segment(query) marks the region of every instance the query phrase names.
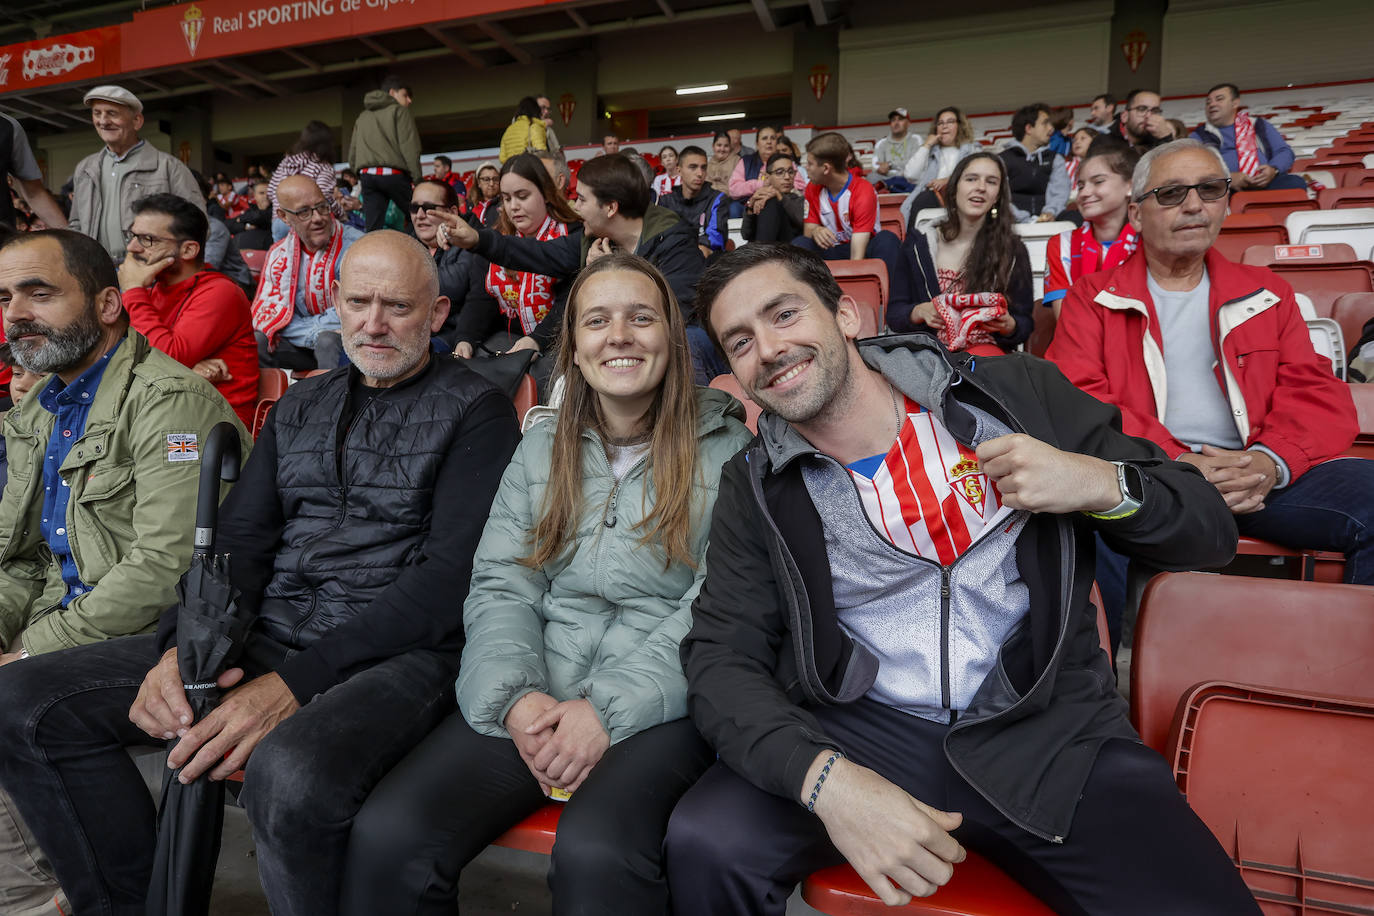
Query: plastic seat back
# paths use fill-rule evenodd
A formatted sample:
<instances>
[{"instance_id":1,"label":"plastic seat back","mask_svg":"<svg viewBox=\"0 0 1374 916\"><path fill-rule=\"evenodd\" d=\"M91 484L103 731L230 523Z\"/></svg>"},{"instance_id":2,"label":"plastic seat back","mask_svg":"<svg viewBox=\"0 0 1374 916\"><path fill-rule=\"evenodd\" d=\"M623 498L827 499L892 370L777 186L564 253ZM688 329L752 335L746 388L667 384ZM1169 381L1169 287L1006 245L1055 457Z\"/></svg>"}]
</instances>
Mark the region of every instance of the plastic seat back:
<instances>
[{"instance_id":1,"label":"plastic seat back","mask_svg":"<svg viewBox=\"0 0 1374 916\"><path fill-rule=\"evenodd\" d=\"M1374 293L1366 292L1354 292L1339 296L1333 303L1331 316L1341 327L1347 351L1358 343L1363 333L1364 326L1370 319L1374 319Z\"/></svg>"},{"instance_id":2,"label":"plastic seat back","mask_svg":"<svg viewBox=\"0 0 1374 916\"><path fill-rule=\"evenodd\" d=\"M1318 201L1322 209L1341 209L1355 207L1367 207L1374 206L1374 188L1352 187L1327 187L1318 191Z\"/></svg>"},{"instance_id":3,"label":"plastic seat back","mask_svg":"<svg viewBox=\"0 0 1374 916\"><path fill-rule=\"evenodd\" d=\"M1288 240L1286 229L1274 221L1273 217L1266 213L1234 213L1226 217L1214 246L1227 260L1240 261L1250 246L1273 246L1286 244Z\"/></svg>"},{"instance_id":4,"label":"plastic seat back","mask_svg":"<svg viewBox=\"0 0 1374 916\"><path fill-rule=\"evenodd\" d=\"M522 379L513 400L517 416L517 422L522 423L527 412L538 403L537 385L534 378L527 373Z\"/></svg>"},{"instance_id":5,"label":"plastic seat back","mask_svg":"<svg viewBox=\"0 0 1374 916\"><path fill-rule=\"evenodd\" d=\"M1180 700L1193 686L1204 681L1227 680L1283 690L1298 689L1374 700L1374 588L1344 584L1212 575L1192 572L1157 575L1145 589L1136 626L1131 666L1130 717L1147 745L1163 753Z\"/></svg>"},{"instance_id":6,"label":"plastic seat back","mask_svg":"<svg viewBox=\"0 0 1374 916\"><path fill-rule=\"evenodd\" d=\"M1351 208L1301 213L1291 213L1286 219L1286 226L1290 240L1296 244L1305 244L1329 242L1343 242L1352 246L1359 258L1369 258L1374 250L1374 207Z\"/></svg>"},{"instance_id":7,"label":"plastic seat back","mask_svg":"<svg viewBox=\"0 0 1374 916\"><path fill-rule=\"evenodd\" d=\"M861 320L860 337L868 337L880 334L885 322L885 311L888 299L889 281L886 264L880 259L864 259L860 260L829 260L825 262L836 279L844 293L854 298L859 307Z\"/></svg>"},{"instance_id":8,"label":"plastic seat back","mask_svg":"<svg viewBox=\"0 0 1374 916\"><path fill-rule=\"evenodd\" d=\"M1374 779L1369 779L1369 765L1374 756L1374 704L1296 692L1262 691L1231 684L1209 683L1191 691L1185 701L1173 764L1177 783L1188 802L1229 853L1265 913L1284 916L1374 912L1374 865L1370 827L1374 819Z\"/></svg>"},{"instance_id":9,"label":"plastic seat back","mask_svg":"<svg viewBox=\"0 0 1374 916\"><path fill-rule=\"evenodd\" d=\"M1358 261L1354 248L1348 244L1342 243L1312 244L1252 245L1246 248L1241 260L1243 264L1269 267L1278 264L1348 263Z\"/></svg>"},{"instance_id":10,"label":"plastic seat back","mask_svg":"<svg viewBox=\"0 0 1374 916\"><path fill-rule=\"evenodd\" d=\"M1296 292L1302 292L1311 297L1319 315L1323 310L1322 301L1334 303L1335 299L1342 295L1353 292L1374 292L1374 281L1371 277L1371 263L1362 261L1352 263L1333 264L1290 262L1272 264L1269 269L1289 283Z\"/></svg>"}]
</instances>

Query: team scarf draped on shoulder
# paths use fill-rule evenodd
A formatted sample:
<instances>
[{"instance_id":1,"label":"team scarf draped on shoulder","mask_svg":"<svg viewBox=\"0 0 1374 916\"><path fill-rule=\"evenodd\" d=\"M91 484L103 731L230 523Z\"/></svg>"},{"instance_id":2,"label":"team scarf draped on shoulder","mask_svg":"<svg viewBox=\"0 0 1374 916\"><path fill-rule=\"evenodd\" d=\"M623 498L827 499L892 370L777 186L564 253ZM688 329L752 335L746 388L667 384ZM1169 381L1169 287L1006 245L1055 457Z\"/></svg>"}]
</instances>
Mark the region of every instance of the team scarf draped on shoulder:
<instances>
[{"instance_id":1,"label":"team scarf draped on shoulder","mask_svg":"<svg viewBox=\"0 0 1374 916\"><path fill-rule=\"evenodd\" d=\"M253 327L268 337L269 345L273 344L276 336L293 319L295 294L302 265L303 245L293 229L269 250L263 270L261 282L252 306ZM343 229L336 225L328 245L304 258L306 274L305 301L308 314L320 315L330 307L329 289L343 245Z\"/></svg>"},{"instance_id":2,"label":"team scarf draped on shoulder","mask_svg":"<svg viewBox=\"0 0 1374 916\"><path fill-rule=\"evenodd\" d=\"M1254 124L1247 111L1243 110L1237 112L1234 123L1235 145L1238 159L1239 171L1249 177L1255 177L1261 169L1259 159L1257 138Z\"/></svg>"},{"instance_id":3,"label":"team scarf draped on shoulder","mask_svg":"<svg viewBox=\"0 0 1374 916\"><path fill-rule=\"evenodd\" d=\"M1139 246L1139 237L1134 228L1126 221L1116 240L1104 251L1102 246L1095 238L1092 225L1086 222L1071 233L1069 279L1074 280L1100 270L1113 269L1125 261Z\"/></svg>"},{"instance_id":4,"label":"team scarf draped on shoulder","mask_svg":"<svg viewBox=\"0 0 1374 916\"><path fill-rule=\"evenodd\" d=\"M963 350L978 344L996 344L993 333L986 325L1008 313L1007 301L1003 293L943 293L933 297L932 304L943 325L937 335L946 348L954 351Z\"/></svg>"},{"instance_id":5,"label":"team scarf draped on shoulder","mask_svg":"<svg viewBox=\"0 0 1374 916\"><path fill-rule=\"evenodd\" d=\"M554 303L554 279L548 276L528 271L516 271L491 263L488 269L485 286L507 316L519 319L524 334L532 333ZM534 237L541 242L567 236L568 226L548 216Z\"/></svg>"}]
</instances>

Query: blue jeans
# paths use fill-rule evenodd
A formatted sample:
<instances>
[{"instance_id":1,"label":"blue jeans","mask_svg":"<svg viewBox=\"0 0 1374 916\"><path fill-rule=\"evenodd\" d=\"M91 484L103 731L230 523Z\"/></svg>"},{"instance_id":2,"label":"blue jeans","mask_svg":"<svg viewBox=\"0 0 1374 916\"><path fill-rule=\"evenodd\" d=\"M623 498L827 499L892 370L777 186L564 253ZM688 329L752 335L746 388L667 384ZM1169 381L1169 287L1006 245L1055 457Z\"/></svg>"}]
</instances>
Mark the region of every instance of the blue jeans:
<instances>
[{"instance_id":1,"label":"blue jeans","mask_svg":"<svg viewBox=\"0 0 1374 916\"><path fill-rule=\"evenodd\" d=\"M48 857L76 913L142 916L152 865L155 836L154 804L125 747L165 745L131 724L127 715L145 675L158 661L155 636L144 634L37 656L0 667L0 779ZM273 914L315 915L334 911L353 817L374 785L453 708L452 679L458 667L458 655L416 650L382 661L314 698L257 744L246 768L242 799L252 824L260 877ZM253 677L265 669L245 659L243 664Z\"/></svg>"},{"instance_id":2,"label":"blue jeans","mask_svg":"<svg viewBox=\"0 0 1374 916\"><path fill-rule=\"evenodd\" d=\"M1374 585L1374 462L1359 458L1341 458L1317 464L1287 487L1270 493L1264 510L1235 517L1241 534L1293 548L1339 551L1346 556L1344 582L1356 584Z\"/></svg>"},{"instance_id":3,"label":"blue jeans","mask_svg":"<svg viewBox=\"0 0 1374 916\"><path fill-rule=\"evenodd\" d=\"M1346 556L1344 582L1355 584L1374 585L1374 462L1358 458L1341 458L1316 465L1283 490L1272 490L1262 511L1235 516L1240 535L1269 541L1289 548L1337 551ZM1120 642L1122 619L1127 597L1127 558L1111 549L1097 536L1097 581L1101 590L1114 650Z\"/></svg>"}]
</instances>

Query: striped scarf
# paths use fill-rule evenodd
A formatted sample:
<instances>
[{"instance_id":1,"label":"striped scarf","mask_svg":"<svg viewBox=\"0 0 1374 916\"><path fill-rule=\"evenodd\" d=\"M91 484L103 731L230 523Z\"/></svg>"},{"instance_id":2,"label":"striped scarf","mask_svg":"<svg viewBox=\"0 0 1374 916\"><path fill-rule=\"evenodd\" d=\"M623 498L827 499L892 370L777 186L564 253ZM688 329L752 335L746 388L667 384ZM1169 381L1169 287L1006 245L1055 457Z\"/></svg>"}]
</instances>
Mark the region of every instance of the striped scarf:
<instances>
[{"instance_id":1,"label":"striped scarf","mask_svg":"<svg viewBox=\"0 0 1374 916\"><path fill-rule=\"evenodd\" d=\"M1249 177L1255 177L1261 170L1256 132L1253 122L1247 111L1242 110L1236 113L1234 124L1235 143L1239 166L1239 171Z\"/></svg>"}]
</instances>

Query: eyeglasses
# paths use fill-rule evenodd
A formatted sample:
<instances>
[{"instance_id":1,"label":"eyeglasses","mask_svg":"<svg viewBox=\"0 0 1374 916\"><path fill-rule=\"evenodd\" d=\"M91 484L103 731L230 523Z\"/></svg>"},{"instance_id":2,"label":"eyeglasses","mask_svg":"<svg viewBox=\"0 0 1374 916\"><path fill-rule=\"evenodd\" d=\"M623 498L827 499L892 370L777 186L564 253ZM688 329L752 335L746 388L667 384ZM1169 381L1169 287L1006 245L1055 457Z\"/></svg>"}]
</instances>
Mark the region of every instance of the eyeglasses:
<instances>
[{"instance_id":1,"label":"eyeglasses","mask_svg":"<svg viewBox=\"0 0 1374 916\"><path fill-rule=\"evenodd\" d=\"M171 244L175 244L182 240L174 238L168 238L142 233L134 233L126 229L122 234L126 245L136 239L140 247L147 248L151 247L158 242L163 242Z\"/></svg>"},{"instance_id":2,"label":"eyeglasses","mask_svg":"<svg viewBox=\"0 0 1374 916\"><path fill-rule=\"evenodd\" d=\"M409 207L410 214L415 214L421 211L428 214L436 210L443 209L443 205L439 204L423 202L412 202Z\"/></svg>"},{"instance_id":3,"label":"eyeglasses","mask_svg":"<svg viewBox=\"0 0 1374 916\"><path fill-rule=\"evenodd\" d=\"M1190 191L1196 190L1200 201L1214 201L1227 196L1231 182L1231 178L1218 178L1191 185L1167 185L1149 190L1135 199L1138 204L1153 194L1160 207L1176 207L1184 202Z\"/></svg>"},{"instance_id":4,"label":"eyeglasses","mask_svg":"<svg viewBox=\"0 0 1374 916\"><path fill-rule=\"evenodd\" d=\"M1162 115L1163 111L1162 107L1152 107L1144 105L1138 105L1130 108L1129 110L1138 114L1147 115Z\"/></svg>"},{"instance_id":5,"label":"eyeglasses","mask_svg":"<svg viewBox=\"0 0 1374 916\"><path fill-rule=\"evenodd\" d=\"M499 183L499 176L491 175L483 176L477 179L481 183Z\"/></svg>"},{"instance_id":6,"label":"eyeglasses","mask_svg":"<svg viewBox=\"0 0 1374 916\"><path fill-rule=\"evenodd\" d=\"M329 204L325 201L322 201L317 204L293 210L283 208L283 212L288 216L300 219L307 219L314 215L328 216L331 213Z\"/></svg>"},{"instance_id":7,"label":"eyeglasses","mask_svg":"<svg viewBox=\"0 0 1374 916\"><path fill-rule=\"evenodd\" d=\"M779 177L794 177L797 173L797 168L786 168L784 169L773 169L768 171L768 174Z\"/></svg>"}]
</instances>

